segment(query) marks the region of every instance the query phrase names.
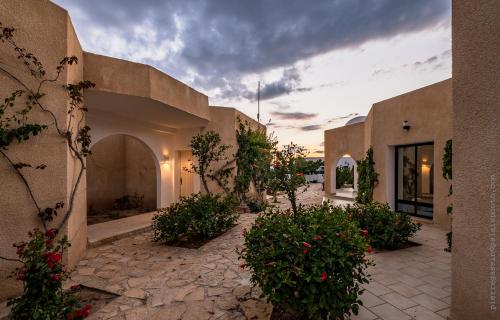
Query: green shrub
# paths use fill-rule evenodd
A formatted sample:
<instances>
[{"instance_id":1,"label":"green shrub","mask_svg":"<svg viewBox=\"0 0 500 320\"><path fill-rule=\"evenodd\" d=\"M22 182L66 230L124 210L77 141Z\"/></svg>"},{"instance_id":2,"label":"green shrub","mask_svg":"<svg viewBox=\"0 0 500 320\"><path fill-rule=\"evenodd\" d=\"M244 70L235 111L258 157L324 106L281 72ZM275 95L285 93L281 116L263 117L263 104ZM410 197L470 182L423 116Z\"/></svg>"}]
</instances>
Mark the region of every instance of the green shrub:
<instances>
[{"instance_id":1,"label":"green shrub","mask_svg":"<svg viewBox=\"0 0 500 320\"><path fill-rule=\"evenodd\" d=\"M210 239L222 233L234 225L238 217L235 202L232 197L222 197L218 195L201 194L197 194L186 198L181 198L179 202L174 204L167 208L159 210L153 219L154 240L166 243L171 243L182 237L201 239Z\"/></svg>"},{"instance_id":2,"label":"green shrub","mask_svg":"<svg viewBox=\"0 0 500 320\"><path fill-rule=\"evenodd\" d=\"M421 227L421 223L414 223L408 214L395 212L386 204L374 202L365 205L357 204L351 206L347 206L346 210L350 215L354 221L358 223L360 229L368 231L368 237L372 246L381 249L396 249L408 242L409 238L413 237Z\"/></svg>"},{"instance_id":3,"label":"green shrub","mask_svg":"<svg viewBox=\"0 0 500 320\"><path fill-rule=\"evenodd\" d=\"M359 296L362 292L361 285L368 282L365 269L369 262L365 257L365 251L369 248L366 239L360 234L358 226L349 220L347 215L339 208L324 205L305 208L301 207L298 215L293 215L288 211L273 211L259 216L250 230L245 233L245 247L240 255L246 262L243 268L248 267L252 273L251 281L262 289L264 294L277 312L285 313L295 319L338 319L353 313L357 314L360 302Z\"/></svg>"},{"instance_id":4,"label":"green shrub","mask_svg":"<svg viewBox=\"0 0 500 320\"><path fill-rule=\"evenodd\" d=\"M246 203L248 207L250 210L250 212L255 213L261 212L266 210L267 206L268 206L267 203L259 199L256 199L250 198L246 200Z\"/></svg>"}]
</instances>

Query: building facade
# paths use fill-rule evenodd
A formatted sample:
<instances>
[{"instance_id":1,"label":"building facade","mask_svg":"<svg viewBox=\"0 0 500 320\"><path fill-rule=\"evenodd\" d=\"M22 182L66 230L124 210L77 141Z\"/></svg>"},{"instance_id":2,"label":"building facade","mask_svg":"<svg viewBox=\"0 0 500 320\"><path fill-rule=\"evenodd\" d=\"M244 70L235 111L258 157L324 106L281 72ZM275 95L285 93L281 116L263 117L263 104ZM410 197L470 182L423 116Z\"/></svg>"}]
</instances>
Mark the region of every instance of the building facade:
<instances>
[{"instance_id":1,"label":"building facade","mask_svg":"<svg viewBox=\"0 0 500 320\"><path fill-rule=\"evenodd\" d=\"M116 198L136 193L143 195L145 205L152 210L165 207L183 197L200 191L199 177L186 171L194 160L189 145L194 134L213 129L220 134L222 142L232 146L227 155L235 153L238 118L264 130L264 126L233 108L209 107L208 97L183 83L150 66L86 52L82 50L67 11L48 1L26 0L22 1L0 1L0 20L3 25L16 28L15 34L18 45L34 53L45 65L49 78L55 75L55 67L64 56L76 56L79 61L77 65L64 69L58 81L46 85L44 102L48 110L54 113L59 123L68 123L69 98L61 86L84 80L93 81L97 86L84 94L84 105L88 110L84 121L91 129L91 155L87 158L85 175L76 190L73 213L61 232L72 242L66 258L70 267L74 266L85 253L87 244L87 209L108 209ZM59 202L68 203L80 166L54 128L50 129L20 146L14 146L5 152L15 161L46 164L47 168L42 171L25 173L41 208L50 207ZM0 157L0 223L2 227L0 234L0 256L15 257L15 249L12 244L26 239L28 231L42 227L25 186L6 161ZM36 85L12 49L3 44L0 48L0 62L4 68L29 85ZM19 284L8 277L17 264L1 260L0 300L18 293ZM4 73L0 73L0 96L5 97L18 88L18 83ZM41 122L50 122L46 114L34 109L29 115ZM214 186L213 191L223 191Z\"/></svg>"},{"instance_id":2,"label":"building facade","mask_svg":"<svg viewBox=\"0 0 500 320\"><path fill-rule=\"evenodd\" d=\"M344 126L325 131L325 192L327 197L336 194L335 174L337 165L340 159L348 157L358 161L364 157L367 150L372 146L374 153L375 169L378 174L378 183L374 191L374 200L388 203L393 210L406 212L412 215L428 219L441 226L449 226L450 220L446 209L452 200L448 197L449 183L442 177L442 160L446 141L452 138L452 97L451 78L444 81L410 92L374 104L366 117L358 117ZM355 187L357 180L357 174L355 169Z\"/></svg>"}]
</instances>

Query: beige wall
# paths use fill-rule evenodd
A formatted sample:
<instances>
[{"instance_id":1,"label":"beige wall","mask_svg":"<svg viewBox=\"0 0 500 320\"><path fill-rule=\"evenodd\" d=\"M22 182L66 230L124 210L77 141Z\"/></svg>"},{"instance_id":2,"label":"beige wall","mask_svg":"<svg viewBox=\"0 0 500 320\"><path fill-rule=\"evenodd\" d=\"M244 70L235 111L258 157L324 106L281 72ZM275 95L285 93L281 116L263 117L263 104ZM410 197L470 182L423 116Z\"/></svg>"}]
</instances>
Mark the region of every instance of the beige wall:
<instances>
[{"instance_id":1,"label":"beige wall","mask_svg":"<svg viewBox=\"0 0 500 320\"><path fill-rule=\"evenodd\" d=\"M148 98L176 108L186 112L192 116L196 116L208 120L210 116L208 106L208 97L193 89L181 82L158 70L150 66L133 62L90 53L85 52L85 79L92 79L96 84L95 91L111 92L119 94Z\"/></svg>"},{"instance_id":2,"label":"beige wall","mask_svg":"<svg viewBox=\"0 0 500 320\"><path fill-rule=\"evenodd\" d=\"M144 197L143 203L145 208L156 209L157 205L156 192L157 180L155 161L151 151L140 141L132 137L124 135L115 135L106 138L100 141L92 147L92 154L87 160L87 204L88 208L92 207L98 209L112 209L113 201L125 195L132 195L136 194Z\"/></svg>"},{"instance_id":3,"label":"beige wall","mask_svg":"<svg viewBox=\"0 0 500 320\"><path fill-rule=\"evenodd\" d=\"M452 95L451 80L449 79L408 93L374 104L372 108L373 114L371 144L374 150L375 169L379 174L379 185L375 188L374 197L378 201L394 203L394 181L395 151L394 146L426 142L434 142L434 199L433 222L439 225L448 226L450 222L446 209L450 201L448 197L449 184L442 176L442 159L445 142L452 137ZM403 130L402 125L404 120L408 120L411 127L409 131Z\"/></svg>"},{"instance_id":4,"label":"beige wall","mask_svg":"<svg viewBox=\"0 0 500 320\"><path fill-rule=\"evenodd\" d=\"M449 79L390 99L375 103L363 123L353 124L325 131L325 194L333 193L334 183L335 167L338 160L343 154L349 154L356 160L363 158L367 149L372 146L374 150L375 169L379 176L379 183L374 192L375 201L387 202L394 207L395 199L395 146L400 145L428 142L434 142L434 209L433 220L436 224L444 227L450 225L449 217L446 212L446 208L451 200L447 197L450 184L442 177L442 163L443 149L446 141L452 138L452 95L451 80ZM402 130L402 124L404 120L408 120L412 128L408 131Z\"/></svg>"},{"instance_id":5,"label":"beige wall","mask_svg":"<svg viewBox=\"0 0 500 320\"><path fill-rule=\"evenodd\" d=\"M451 319L456 320L480 319L485 320L500 319L500 212L498 203L500 198L500 55L500 6L498 0L454 0L452 10L453 46L453 82L454 132L453 183L454 197L452 271L452 296Z\"/></svg>"},{"instance_id":6,"label":"beige wall","mask_svg":"<svg viewBox=\"0 0 500 320\"><path fill-rule=\"evenodd\" d=\"M325 131L325 182L324 182L326 194L334 194L335 192L336 166L339 159L345 155L349 155L356 161L360 160L364 155L365 150L364 143L364 123L356 123L354 124Z\"/></svg>"},{"instance_id":7,"label":"beige wall","mask_svg":"<svg viewBox=\"0 0 500 320\"><path fill-rule=\"evenodd\" d=\"M20 46L28 48L43 62L47 69L49 77L54 77L55 67L62 58L71 54L81 58L82 52L66 11L46 1L26 0L24 1L0 1L0 21L6 26L16 27L16 40ZM64 140L58 136L52 125L49 130L21 145L13 145L6 153L16 162L20 161L35 164L45 163L47 167L44 171L24 170L41 207L53 207L57 202L62 201L68 204L69 193L79 166L70 155ZM11 243L26 239L28 230L41 226L37 217L37 212L29 198L25 187L7 164L4 158L0 158L0 174L2 182L0 186L0 221L2 228L0 235L0 252L2 256L14 257L16 253ZM67 235L73 244L67 256L71 267L84 252L86 241L82 241L86 238L85 191L85 179L83 179L76 197L74 214L62 233ZM48 109L54 112L59 123L64 125L68 119L67 115L68 99L61 85L82 79L82 65L79 65L63 72L58 82L47 84L45 91L47 95L43 100ZM0 63L11 72L31 86L35 84L20 63L14 52L3 42L0 46ZM19 293L19 285L6 278L16 265L0 261L0 299ZM0 77L0 96L4 97L20 87L2 73ZM52 123L48 115L35 110L29 115L32 120L37 122Z\"/></svg>"},{"instance_id":8,"label":"beige wall","mask_svg":"<svg viewBox=\"0 0 500 320\"><path fill-rule=\"evenodd\" d=\"M206 131L213 130L219 133L222 143L231 146L226 152L227 158L232 159L238 150L238 146L236 138L236 132L239 126L238 117L243 123L247 122L254 129L258 127L265 131L266 130L265 126L260 124L255 120L240 112L233 108L216 106L210 106L210 116L211 120L207 127L203 130ZM212 192L219 193L223 193L223 189L214 181L208 181L209 188ZM234 186L234 175L236 175L236 164L234 163L233 177L229 181L228 185L230 190L233 190ZM216 168L221 168L226 161L222 161L213 166Z\"/></svg>"}]
</instances>

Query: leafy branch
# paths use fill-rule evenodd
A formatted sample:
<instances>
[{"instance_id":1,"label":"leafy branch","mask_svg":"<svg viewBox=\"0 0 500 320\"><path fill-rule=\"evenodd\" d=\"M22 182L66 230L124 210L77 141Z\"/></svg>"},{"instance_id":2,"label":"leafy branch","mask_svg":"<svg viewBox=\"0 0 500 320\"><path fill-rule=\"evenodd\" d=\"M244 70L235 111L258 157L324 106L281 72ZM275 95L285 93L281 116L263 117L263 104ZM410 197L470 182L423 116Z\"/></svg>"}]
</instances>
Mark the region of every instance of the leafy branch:
<instances>
[{"instance_id":1,"label":"leafy branch","mask_svg":"<svg viewBox=\"0 0 500 320\"><path fill-rule=\"evenodd\" d=\"M30 196L45 231L48 231L48 223L54 220L55 215L62 214L61 220L55 229L56 234L65 226L74 209L75 198L85 170L85 159L90 153L90 128L83 125L87 109L83 105L83 92L95 86L91 81L82 81L72 84L66 84L62 86L69 99L68 118L67 125L63 127L59 125L56 115L44 104L43 99L46 95L44 89L47 84L58 82L64 70L68 67L78 63L78 58L74 56L63 58L55 68L55 73L54 77L49 77L43 63L32 53L17 44L14 37L16 29L10 27L4 27L0 22L0 44L11 48L18 59L34 81L35 85L31 86L0 63L0 73L5 75L21 87L6 97L0 105L0 153L21 180ZM58 202L52 207L42 208L37 198L30 183L25 174L25 170L43 170L48 166L44 164L33 165L29 163L15 161L9 156L8 151L11 146L27 142L30 138L38 135L49 128L48 124L31 123L28 116L34 108L48 115L58 135L66 142L72 157L79 162L80 166L76 181L71 189L68 206L63 202Z\"/></svg>"}]
</instances>

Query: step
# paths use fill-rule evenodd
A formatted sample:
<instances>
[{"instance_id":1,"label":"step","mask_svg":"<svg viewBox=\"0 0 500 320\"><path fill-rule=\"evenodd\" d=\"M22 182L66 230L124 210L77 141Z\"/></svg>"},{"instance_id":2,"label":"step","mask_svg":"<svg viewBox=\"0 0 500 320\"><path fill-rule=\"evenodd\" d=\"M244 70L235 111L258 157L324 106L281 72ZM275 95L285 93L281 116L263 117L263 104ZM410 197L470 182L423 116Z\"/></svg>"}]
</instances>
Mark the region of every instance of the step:
<instances>
[{"instance_id":1,"label":"step","mask_svg":"<svg viewBox=\"0 0 500 320\"><path fill-rule=\"evenodd\" d=\"M130 217L119 219L91 225L90 224L87 228L88 247L92 248L124 238L131 235L138 234L151 230L152 226L152 219L156 212L145 213Z\"/></svg>"}]
</instances>

